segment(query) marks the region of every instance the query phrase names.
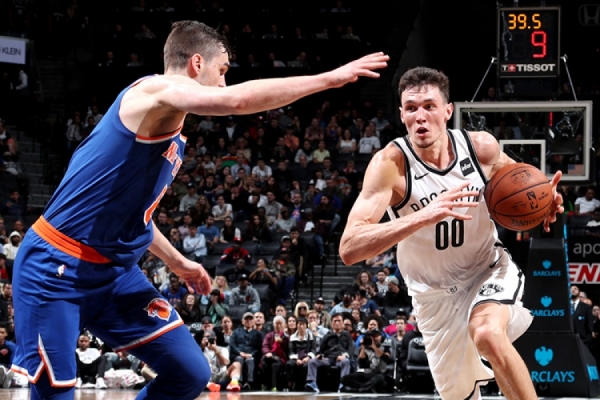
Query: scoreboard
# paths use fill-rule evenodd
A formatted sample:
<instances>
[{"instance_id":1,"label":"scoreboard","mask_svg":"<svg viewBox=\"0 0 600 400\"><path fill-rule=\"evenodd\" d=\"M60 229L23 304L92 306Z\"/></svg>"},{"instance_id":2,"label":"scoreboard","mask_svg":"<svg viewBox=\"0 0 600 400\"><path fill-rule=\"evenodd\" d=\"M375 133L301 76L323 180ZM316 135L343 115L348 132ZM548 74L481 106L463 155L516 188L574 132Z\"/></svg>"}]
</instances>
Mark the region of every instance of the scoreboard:
<instances>
[{"instance_id":1,"label":"scoreboard","mask_svg":"<svg viewBox=\"0 0 600 400\"><path fill-rule=\"evenodd\" d=\"M508 8L499 7L498 12L498 41L497 45L498 55L498 78L555 78L560 76L560 7L530 7Z\"/></svg>"}]
</instances>

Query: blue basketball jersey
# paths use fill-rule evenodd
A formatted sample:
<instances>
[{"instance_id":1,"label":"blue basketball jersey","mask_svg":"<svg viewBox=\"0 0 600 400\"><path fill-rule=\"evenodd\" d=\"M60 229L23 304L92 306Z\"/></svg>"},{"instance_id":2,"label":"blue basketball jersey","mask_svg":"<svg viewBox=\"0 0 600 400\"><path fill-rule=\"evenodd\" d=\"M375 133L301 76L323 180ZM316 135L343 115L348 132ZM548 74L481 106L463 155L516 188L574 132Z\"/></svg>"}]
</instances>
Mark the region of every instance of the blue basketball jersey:
<instances>
[{"instance_id":1,"label":"blue basketball jersey","mask_svg":"<svg viewBox=\"0 0 600 400\"><path fill-rule=\"evenodd\" d=\"M153 240L152 215L162 197L173 180L182 163L186 139L180 134L180 130L157 137L147 138L139 136L125 127L120 118L119 111L123 96L136 82L121 92L89 137L85 139L73 154L65 176L46 207L43 216L59 232L94 249L103 256L124 267L135 265Z\"/></svg>"}]
</instances>

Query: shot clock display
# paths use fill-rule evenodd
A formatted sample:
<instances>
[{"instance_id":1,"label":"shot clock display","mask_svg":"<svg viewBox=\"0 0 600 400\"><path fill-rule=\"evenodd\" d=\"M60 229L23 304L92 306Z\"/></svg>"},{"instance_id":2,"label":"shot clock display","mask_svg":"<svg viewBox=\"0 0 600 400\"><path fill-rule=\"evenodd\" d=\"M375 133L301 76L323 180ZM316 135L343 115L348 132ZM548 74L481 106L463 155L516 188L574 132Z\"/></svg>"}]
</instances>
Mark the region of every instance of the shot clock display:
<instances>
[{"instance_id":1,"label":"shot clock display","mask_svg":"<svg viewBox=\"0 0 600 400\"><path fill-rule=\"evenodd\" d=\"M560 62L560 9L556 7L541 7L533 8L524 7L520 8L498 8L498 71L499 77L510 78L533 77L558 77Z\"/></svg>"}]
</instances>

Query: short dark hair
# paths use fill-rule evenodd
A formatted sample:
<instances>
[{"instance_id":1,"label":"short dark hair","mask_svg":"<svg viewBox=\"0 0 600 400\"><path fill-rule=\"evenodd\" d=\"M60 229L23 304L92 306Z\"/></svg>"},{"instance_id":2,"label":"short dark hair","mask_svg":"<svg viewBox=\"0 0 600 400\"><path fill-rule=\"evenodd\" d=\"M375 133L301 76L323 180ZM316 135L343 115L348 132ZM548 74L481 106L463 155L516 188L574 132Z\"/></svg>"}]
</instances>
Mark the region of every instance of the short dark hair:
<instances>
[{"instance_id":1,"label":"short dark hair","mask_svg":"<svg viewBox=\"0 0 600 400\"><path fill-rule=\"evenodd\" d=\"M185 20L175 22L172 26L164 47L164 66L165 70L170 68L175 69L185 68L189 58L195 54L199 54L207 60L210 60L220 51L226 52L230 57L231 51L227 38L222 35L214 29L198 21Z\"/></svg>"},{"instance_id":2,"label":"short dark hair","mask_svg":"<svg viewBox=\"0 0 600 400\"><path fill-rule=\"evenodd\" d=\"M400 80L398 93L401 101L402 92L412 88L421 88L428 85L434 86L438 88L443 98L446 102L449 102L449 79L445 74L437 70L425 67L418 67L411 69L404 73Z\"/></svg>"}]
</instances>

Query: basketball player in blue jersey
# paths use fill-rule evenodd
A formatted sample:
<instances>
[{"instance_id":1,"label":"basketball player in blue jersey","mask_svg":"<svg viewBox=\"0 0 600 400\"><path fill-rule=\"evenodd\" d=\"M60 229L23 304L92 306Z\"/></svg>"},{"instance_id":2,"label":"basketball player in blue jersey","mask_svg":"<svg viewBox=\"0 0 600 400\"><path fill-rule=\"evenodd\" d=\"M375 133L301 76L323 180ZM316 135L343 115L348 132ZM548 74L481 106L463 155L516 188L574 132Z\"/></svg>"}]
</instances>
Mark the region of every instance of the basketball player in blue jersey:
<instances>
[{"instance_id":1,"label":"basketball player in blue jersey","mask_svg":"<svg viewBox=\"0 0 600 400\"><path fill-rule=\"evenodd\" d=\"M164 47L165 74L141 79L122 91L93 132L74 153L65 176L41 217L32 227L24 240L15 263L13 278L16 334L19 342L12 370L29 378L32 399L73 399L76 379L75 346L80 329L86 328L102 339L116 351L126 351L147 363L159 376L140 392L137 399L194 399L201 393L210 377L210 370L205 358L175 310L151 285L136 264L146 249L157 255L187 283L189 289L208 295L212 281L202 266L183 257L155 227L151 216L181 166L186 139L180 133L186 114L212 115L249 114L281 107L305 96L356 81L360 77L379 77L373 70L385 67L388 57L381 53L369 55L332 71L320 75L253 81L226 88L224 76L229 66L229 51L227 41L214 30L196 21L181 21L174 24Z\"/></svg>"},{"instance_id":2,"label":"basketball player in blue jersey","mask_svg":"<svg viewBox=\"0 0 600 400\"><path fill-rule=\"evenodd\" d=\"M362 191L351 211L340 245L340 254L345 264L350 265L377 255L398 244L397 261L413 300L414 311L425 343L429 363L437 389L444 400L481 399L479 386L494 378L507 399L529 400L537 397L525 364L512 344L530 325L532 316L520 303L524 283L522 274L498 240L495 227L489 216L482 191L487 180L504 166L515 162L501 151L497 140L486 132L469 132L458 130L447 130L446 125L453 112L453 106L449 101L449 82L445 75L435 70L419 67L407 71L400 80L399 93L401 100L400 116L408 131L407 137L396 139L375 155L367 168ZM550 212L543 224L546 230L562 210L562 197L556 193L556 186L562 176L559 171L551 181L554 197ZM385 223L379 223L386 210L391 220Z\"/></svg>"}]
</instances>

